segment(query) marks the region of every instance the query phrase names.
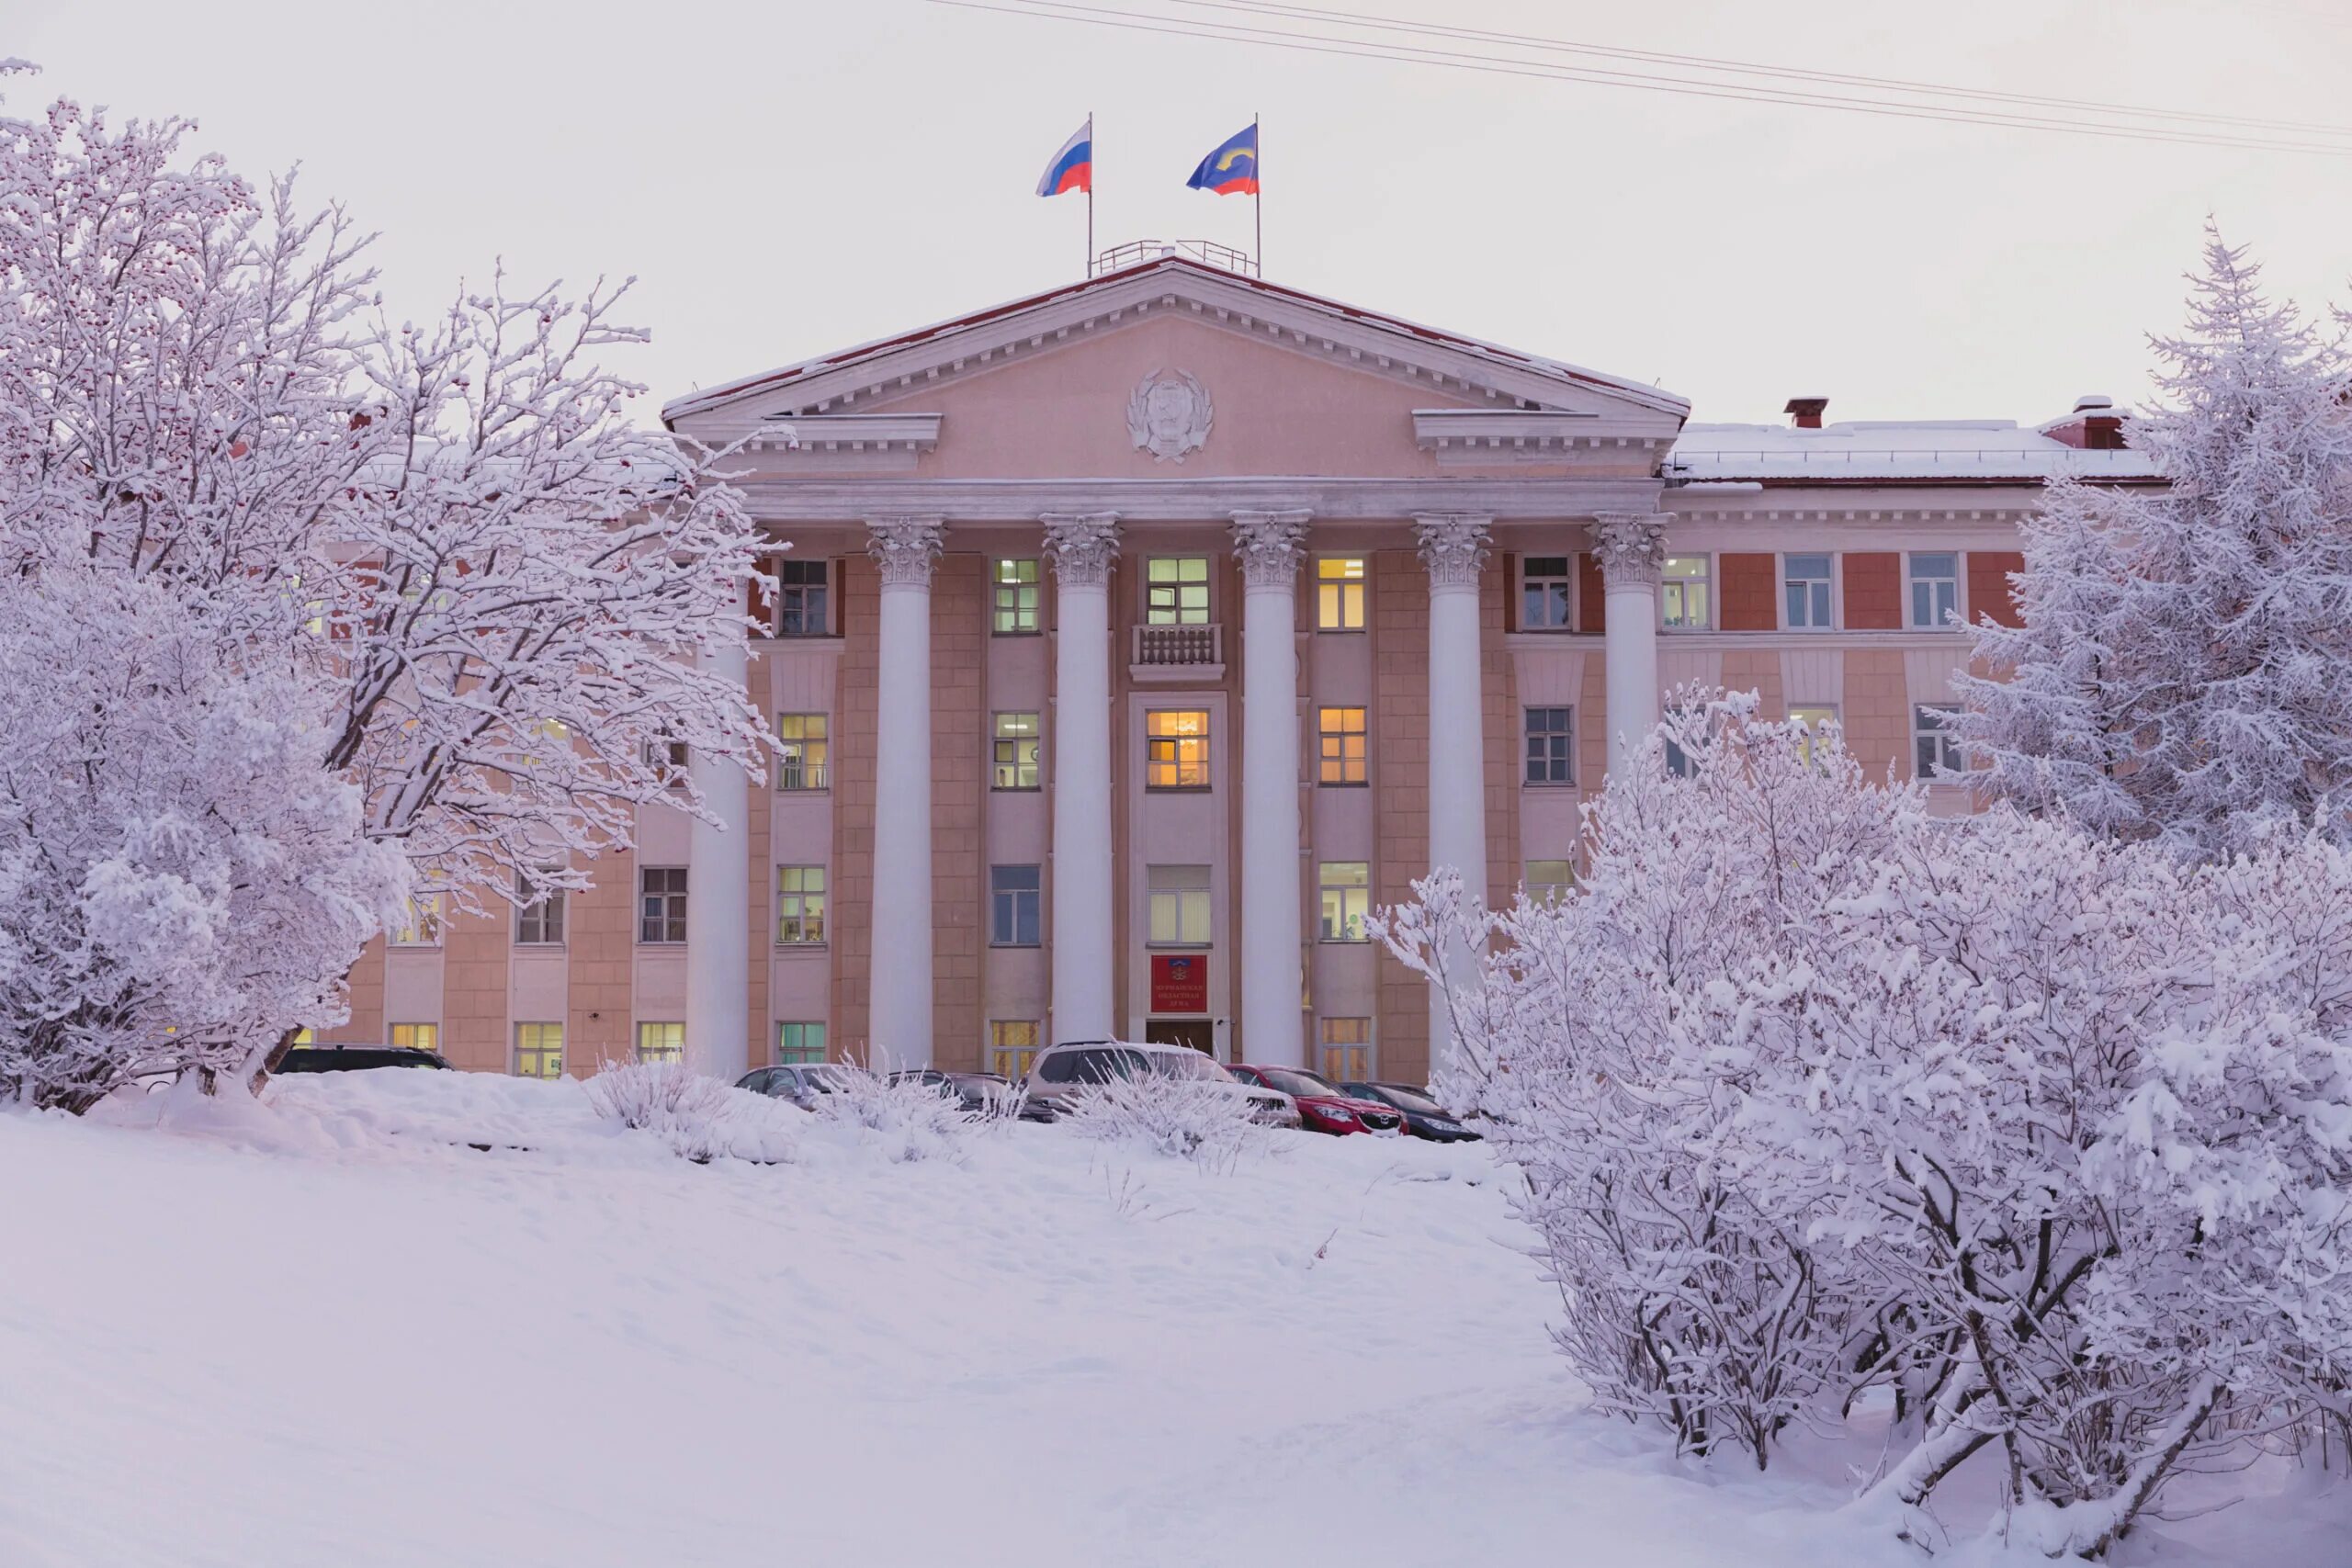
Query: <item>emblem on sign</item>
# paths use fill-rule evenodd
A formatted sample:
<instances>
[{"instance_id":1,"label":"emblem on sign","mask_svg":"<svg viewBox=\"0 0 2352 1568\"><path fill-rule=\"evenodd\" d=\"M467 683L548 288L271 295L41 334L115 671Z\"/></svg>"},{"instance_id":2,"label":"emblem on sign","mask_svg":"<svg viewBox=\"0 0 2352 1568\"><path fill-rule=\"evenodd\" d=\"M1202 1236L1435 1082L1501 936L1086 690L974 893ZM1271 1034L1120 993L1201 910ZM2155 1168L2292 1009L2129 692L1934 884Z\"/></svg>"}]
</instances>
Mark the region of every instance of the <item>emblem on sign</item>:
<instances>
[{"instance_id":1,"label":"emblem on sign","mask_svg":"<svg viewBox=\"0 0 2352 1568\"><path fill-rule=\"evenodd\" d=\"M1210 433L1213 416L1209 397L1200 382L1187 371L1160 369L1144 378L1131 396L1127 411L1129 432L1136 448L1150 451L1157 460L1180 462L1192 452L1202 448Z\"/></svg>"}]
</instances>

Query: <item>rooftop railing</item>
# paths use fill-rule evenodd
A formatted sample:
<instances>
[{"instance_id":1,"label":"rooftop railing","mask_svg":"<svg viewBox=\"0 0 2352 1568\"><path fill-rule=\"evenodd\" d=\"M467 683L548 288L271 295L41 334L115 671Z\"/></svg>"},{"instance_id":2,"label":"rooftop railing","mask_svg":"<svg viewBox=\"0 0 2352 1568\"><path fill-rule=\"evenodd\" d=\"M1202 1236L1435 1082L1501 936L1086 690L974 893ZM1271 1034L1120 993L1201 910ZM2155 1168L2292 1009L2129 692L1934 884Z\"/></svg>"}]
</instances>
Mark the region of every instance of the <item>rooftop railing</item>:
<instances>
[{"instance_id":1,"label":"rooftop railing","mask_svg":"<svg viewBox=\"0 0 2352 1568\"><path fill-rule=\"evenodd\" d=\"M1125 243L1102 252L1095 259L1092 272L1099 275L1178 255L1245 276L1260 276L1258 262L1247 253L1227 245L1202 240L1139 240Z\"/></svg>"}]
</instances>

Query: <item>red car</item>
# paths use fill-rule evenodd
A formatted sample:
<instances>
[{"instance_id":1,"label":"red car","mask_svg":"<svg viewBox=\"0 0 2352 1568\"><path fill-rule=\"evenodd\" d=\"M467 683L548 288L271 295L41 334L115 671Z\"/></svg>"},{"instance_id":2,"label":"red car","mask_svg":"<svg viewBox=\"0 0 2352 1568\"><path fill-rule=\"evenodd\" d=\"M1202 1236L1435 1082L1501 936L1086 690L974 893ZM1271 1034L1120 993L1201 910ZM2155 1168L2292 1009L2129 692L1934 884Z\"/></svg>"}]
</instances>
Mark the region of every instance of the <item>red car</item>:
<instances>
[{"instance_id":1,"label":"red car","mask_svg":"<svg viewBox=\"0 0 2352 1568\"><path fill-rule=\"evenodd\" d=\"M1394 1136L1401 1131L1403 1117L1396 1108L1374 1100L1351 1096L1313 1072L1293 1067L1233 1065L1227 1069L1239 1080L1292 1096L1298 1105L1301 1125L1307 1130L1333 1134L1364 1133Z\"/></svg>"}]
</instances>

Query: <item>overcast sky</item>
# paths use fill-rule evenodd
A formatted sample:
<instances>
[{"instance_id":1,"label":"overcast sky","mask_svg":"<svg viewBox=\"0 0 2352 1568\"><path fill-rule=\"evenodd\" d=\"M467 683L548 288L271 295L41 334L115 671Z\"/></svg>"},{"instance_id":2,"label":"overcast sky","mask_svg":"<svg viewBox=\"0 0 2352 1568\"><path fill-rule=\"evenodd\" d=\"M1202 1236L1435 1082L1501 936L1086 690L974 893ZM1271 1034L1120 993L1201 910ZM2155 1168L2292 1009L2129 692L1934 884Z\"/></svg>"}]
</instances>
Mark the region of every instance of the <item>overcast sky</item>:
<instances>
[{"instance_id":1,"label":"overcast sky","mask_svg":"<svg viewBox=\"0 0 2352 1568\"><path fill-rule=\"evenodd\" d=\"M193 144L254 175L300 162L311 197L341 199L383 235L377 255L395 308L417 315L500 255L526 277L637 275L636 313L656 340L616 363L666 397L1069 281L1082 272L1084 198L1031 194L1046 159L1091 107L1097 117L1097 241L1177 235L1250 244L1250 202L1182 187L1202 153L1263 112L1266 275L1275 281L1662 386L1694 400L1698 420L1775 419L1791 394L1828 395L1832 418L2051 417L2085 391L2147 395L2146 333L2172 327L2207 214L2258 253L2277 290L2311 305L2352 297L2352 158L2162 146L1665 96L1136 34L895 0L524 4L136 0L74 6L13 0L0 7L0 49L45 67L7 94L14 114L62 94L141 116L182 112L201 122ZM2169 108L2342 123L2352 17L2343 0L1316 0L1367 12L1607 43Z\"/></svg>"}]
</instances>

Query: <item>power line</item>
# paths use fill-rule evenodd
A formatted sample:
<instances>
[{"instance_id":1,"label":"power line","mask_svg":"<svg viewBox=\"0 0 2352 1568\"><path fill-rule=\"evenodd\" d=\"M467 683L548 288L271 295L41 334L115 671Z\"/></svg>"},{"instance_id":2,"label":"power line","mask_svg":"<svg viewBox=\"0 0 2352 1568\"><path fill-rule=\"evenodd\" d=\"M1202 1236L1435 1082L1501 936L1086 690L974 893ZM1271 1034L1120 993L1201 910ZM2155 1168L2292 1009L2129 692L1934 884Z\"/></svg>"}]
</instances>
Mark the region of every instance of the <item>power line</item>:
<instances>
[{"instance_id":1,"label":"power line","mask_svg":"<svg viewBox=\"0 0 2352 1568\"><path fill-rule=\"evenodd\" d=\"M1054 0L925 0L929 4L960 9L1163 35L1550 81L1616 86L1681 96L1830 109L1883 117L2030 130L2098 138L2256 151L2292 152L2338 157L2352 155L2352 146L2253 135L2081 120L1887 98L1849 96L1648 73L1626 72L1361 39L1308 30L1280 30Z\"/></svg>"},{"instance_id":2,"label":"power line","mask_svg":"<svg viewBox=\"0 0 2352 1568\"><path fill-rule=\"evenodd\" d=\"M1722 73L2138 118L2352 137L2352 126L2168 109L2154 107L1942 85L1906 79L1762 63L1376 16L1357 11L1290 3L1286 0L1168 0L1173 4L1194 8L1488 43Z\"/></svg>"}]
</instances>

